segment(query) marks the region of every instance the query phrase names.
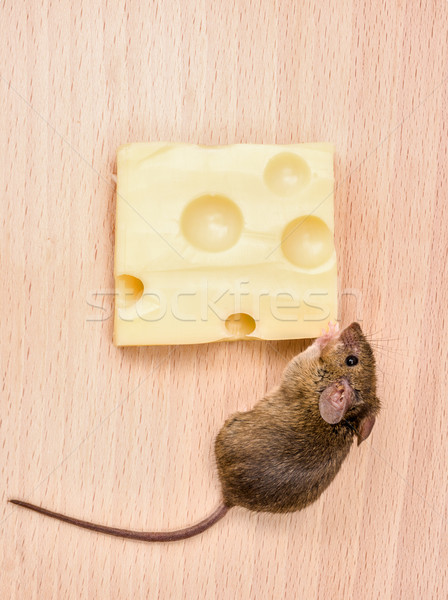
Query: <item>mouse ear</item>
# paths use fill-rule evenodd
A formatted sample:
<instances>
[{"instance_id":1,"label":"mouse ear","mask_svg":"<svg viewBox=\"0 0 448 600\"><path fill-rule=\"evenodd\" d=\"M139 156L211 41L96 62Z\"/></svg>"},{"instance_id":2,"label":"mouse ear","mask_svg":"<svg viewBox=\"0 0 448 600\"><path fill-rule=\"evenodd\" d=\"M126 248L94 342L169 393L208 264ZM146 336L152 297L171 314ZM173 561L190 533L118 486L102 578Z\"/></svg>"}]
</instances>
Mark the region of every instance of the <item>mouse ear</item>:
<instances>
[{"instance_id":1,"label":"mouse ear","mask_svg":"<svg viewBox=\"0 0 448 600\"><path fill-rule=\"evenodd\" d=\"M319 400L319 409L322 417L328 424L335 424L341 421L351 404L353 396L353 391L346 381L342 382L337 382L330 385L321 393Z\"/></svg>"},{"instance_id":2,"label":"mouse ear","mask_svg":"<svg viewBox=\"0 0 448 600\"><path fill-rule=\"evenodd\" d=\"M376 420L374 415L369 415L362 420L358 428L357 437L358 438L357 445L359 446L370 434L372 430Z\"/></svg>"}]
</instances>

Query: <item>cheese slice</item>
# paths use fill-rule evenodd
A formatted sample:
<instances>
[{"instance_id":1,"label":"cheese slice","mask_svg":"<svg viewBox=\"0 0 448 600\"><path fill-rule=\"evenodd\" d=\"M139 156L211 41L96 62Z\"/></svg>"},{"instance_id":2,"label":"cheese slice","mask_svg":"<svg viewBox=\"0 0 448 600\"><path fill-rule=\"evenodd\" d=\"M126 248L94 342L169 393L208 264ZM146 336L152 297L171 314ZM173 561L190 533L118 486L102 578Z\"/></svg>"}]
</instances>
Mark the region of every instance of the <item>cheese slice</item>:
<instances>
[{"instance_id":1,"label":"cheese slice","mask_svg":"<svg viewBox=\"0 0 448 600\"><path fill-rule=\"evenodd\" d=\"M333 146L325 143L278 145L242 144L210 147L176 143L134 143L119 147L117 159L117 192L115 262L116 297L114 327L114 343L120 345L189 344L238 339L258 339L275 340L316 337L337 314L336 256L334 248L333 187Z\"/></svg>"}]
</instances>

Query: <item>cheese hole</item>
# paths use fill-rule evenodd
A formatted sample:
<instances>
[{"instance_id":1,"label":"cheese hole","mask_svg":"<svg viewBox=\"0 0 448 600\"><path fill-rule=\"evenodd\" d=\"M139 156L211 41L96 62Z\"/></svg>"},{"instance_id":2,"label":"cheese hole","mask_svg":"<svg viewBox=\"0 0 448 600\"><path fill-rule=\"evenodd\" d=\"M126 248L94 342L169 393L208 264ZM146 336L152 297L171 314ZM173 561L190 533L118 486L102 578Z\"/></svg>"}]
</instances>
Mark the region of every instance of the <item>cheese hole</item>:
<instances>
[{"instance_id":1,"label":"cheese hole","mask_svg":"<svg viewBox=\"0 0 448 600\"><path fill-rule=\"evenodd\" d=\"M246 336L250 334L255 330L256 324L254 319L249 315L245 313L236 313L229 316L225 322L225 326L228 332L236 339L242 339Z\"/></svg>"},{"instance_id":2,"label":"cheese hole","mask_svg":"<svg viewBox=\"0 0 448 600\"><path fill-rule=\"evenodd\" d=\"M181 218L181 231L190 244L201 250L212 252L220 252L228 249L236 244L241 234L244 224L241 212L237 205L228 198L221 195L204 195L192 201L185 209Z\"/></svg>"},{"instance_id":3,"label":"cheese hole","mask_svg":"<svg viewBox=\"0 0 448 600\"><path fill-rule=\"evenodd\" d=\"M144 289L144 284L139 278L126 274L116 277L116 286L117 296L116 301L119 308L128 308L136 304L137 301L142 297Z\"/></svg>"},{"instance_id":4,"label":"cheese hole","mask_svg":"<svg viewBox=\"0 0 448 600\"><path fill-rule=\"evenodd\" d=\"M293 153L283 152L273 157L267 164L264 171L264 180L266 185L274 194L282 196L289 196L299 192L304 187L309 183L311 174L309 166L305 160Z\"/></svg>"},{"instance_id":5,"label":"cheese hole","mask_svg":"<svg viewBox=\"0 0 448 600\"><path fill-rule=\"evenodd\" d=\"M333 237L331 232L322 220L314 216L305 216L296 219L289 223L283 231L281 245L283 253L290 262L302 268L307 269L315 268L326 262L332 255L334 251Z\"/></svg>"}]
</instances>

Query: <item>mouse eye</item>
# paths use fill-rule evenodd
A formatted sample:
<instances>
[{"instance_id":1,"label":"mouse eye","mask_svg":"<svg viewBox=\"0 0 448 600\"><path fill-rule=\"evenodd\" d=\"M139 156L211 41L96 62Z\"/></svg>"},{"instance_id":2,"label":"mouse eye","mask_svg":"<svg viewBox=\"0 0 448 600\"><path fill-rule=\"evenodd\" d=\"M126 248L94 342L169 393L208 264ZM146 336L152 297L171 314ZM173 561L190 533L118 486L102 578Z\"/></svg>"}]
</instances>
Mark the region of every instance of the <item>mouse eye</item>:
<instances>
[{"instance_id":1,"label":"mouse eye","mask_svg":"<svg viewBox=\"0 0 448 600\"><path fill-rule=\"evenodd\" d=\"M357 357L353 355L349 355L346 359L345 361L346 365L351 367L357 365L358 363L359 362Z\"/></svg>"}]
</instances>

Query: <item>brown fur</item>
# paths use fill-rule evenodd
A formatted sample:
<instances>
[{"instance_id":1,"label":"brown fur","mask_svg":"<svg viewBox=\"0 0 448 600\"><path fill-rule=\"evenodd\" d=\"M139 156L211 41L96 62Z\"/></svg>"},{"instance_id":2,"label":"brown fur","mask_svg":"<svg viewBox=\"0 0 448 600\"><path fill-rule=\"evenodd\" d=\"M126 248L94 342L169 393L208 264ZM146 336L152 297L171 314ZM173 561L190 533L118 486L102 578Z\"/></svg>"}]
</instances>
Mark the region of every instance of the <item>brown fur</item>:
<instances>
[{"instance_id":1,"label":"brown fur","mask_svg":"<svg viewBox=\"0 0 448 600\"><path fill-rule=\"evenodd\" d=\"M285 512L300 510L317 499L334 478L348 453L355 434L361 442L363 427L368 434L380 407L376 394L375 361L372 350L356 322L337 336L321 337L308 349L294 358L285 369L280 386L265 396L251 411L234 415L227 420L217 437L215 447L218 470L226 507L241 506L254 511ZM354 392L352 401L340 422L332 425L324 421L319 411L319 396L330 386L338 385L344 377ZM345 364L346 356L354 354L359 358L359 363L351 368Z\"/></svg>"}]
</instances>

